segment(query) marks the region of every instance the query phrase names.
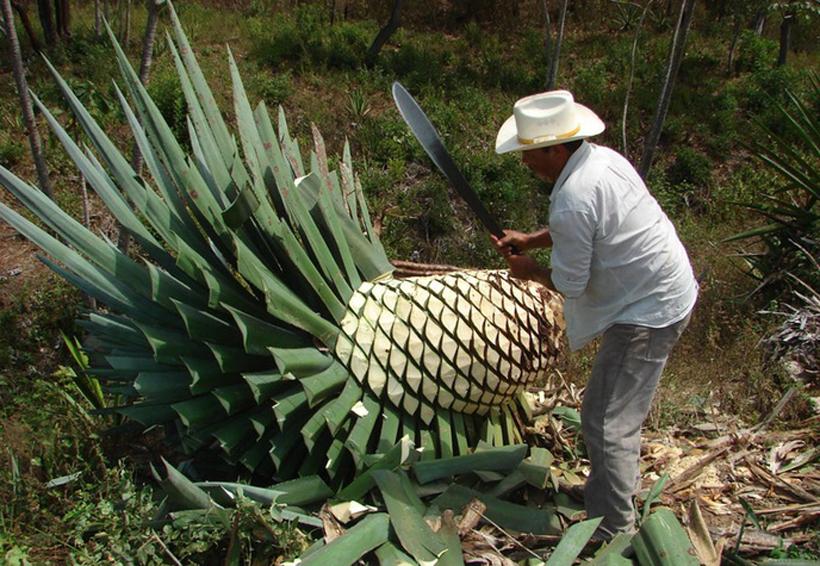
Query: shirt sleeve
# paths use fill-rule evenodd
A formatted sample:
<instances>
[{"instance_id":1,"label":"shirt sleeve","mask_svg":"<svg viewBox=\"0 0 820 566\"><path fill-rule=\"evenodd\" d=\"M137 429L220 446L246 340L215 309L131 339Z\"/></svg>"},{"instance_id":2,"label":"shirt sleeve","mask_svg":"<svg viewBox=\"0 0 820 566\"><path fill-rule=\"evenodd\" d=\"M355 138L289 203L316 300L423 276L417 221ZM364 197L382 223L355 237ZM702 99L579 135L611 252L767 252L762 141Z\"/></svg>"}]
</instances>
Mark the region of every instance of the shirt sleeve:
<instances>
[{"instance_id":1,"label":"shirt sleeve","mask_svg":"<svg viewBox=\"0 0 820 566\"><path fill-rule=\"evenodd\" d=\"M551 279L557 290L561 292L565 297L576 298L583 294L589 281L595 231L595 222L591 214L581 211L568 210L559 212L550 217L550 231L553 241L553 245L551 257L552 271Z\"/></svg>"}]
</instances>

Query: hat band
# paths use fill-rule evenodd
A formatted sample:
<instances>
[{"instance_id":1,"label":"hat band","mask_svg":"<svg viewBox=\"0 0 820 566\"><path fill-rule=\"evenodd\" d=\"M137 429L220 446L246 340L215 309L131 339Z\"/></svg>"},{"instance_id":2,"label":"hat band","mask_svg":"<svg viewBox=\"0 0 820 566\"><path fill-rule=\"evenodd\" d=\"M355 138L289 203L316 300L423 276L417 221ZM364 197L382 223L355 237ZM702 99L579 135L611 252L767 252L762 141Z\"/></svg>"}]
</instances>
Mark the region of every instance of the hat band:
<instances>
[{"instance_id":1,"label":"hat band","mask_svg":"<svg viewBox=\"0 0 820 566\"><path fill-rule=\"evenodd\" d=\"M547 141L551 141L557 139L565 139L571 137L580 131L581 126L580 124L575 128L567 132L561 134L555 135L550 135L542 136L530 139L524 138L518 136L518 140L520 144L527 145L541 143Z\"/></svg>"}]
</instances>

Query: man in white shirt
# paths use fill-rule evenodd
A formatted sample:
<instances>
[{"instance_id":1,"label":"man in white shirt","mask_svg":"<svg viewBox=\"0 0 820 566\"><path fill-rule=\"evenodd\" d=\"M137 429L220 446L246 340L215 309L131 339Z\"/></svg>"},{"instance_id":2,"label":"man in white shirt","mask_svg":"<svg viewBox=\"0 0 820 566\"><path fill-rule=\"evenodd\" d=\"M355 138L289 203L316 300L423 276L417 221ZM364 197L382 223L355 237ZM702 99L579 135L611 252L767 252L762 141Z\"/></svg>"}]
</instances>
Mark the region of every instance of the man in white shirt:
<instances>
[{"instance_id":1,"label":"man in white shirt","mask_svg":"<svg viewBox=\"0 0 820 566\"><path fill-rule=\"evenodd\" d=\"M570 348L575 351L599 335L603 336L584 396L581 413L584 439L592 469L585 488L585 505L588 517L604 517L595 536L602 539L635 529L632 499L639 482L640 431L670 351L686 327L699 290L685 250L670 222L629 162L613 150L583 140L603 132L604 124L591 110L575 102L568 91L554 91L523 98L514 105L514 113L501 127L496 142L496 153L522 151L522 161L538 178L553 184L550 200L549 227L530 234L505 229L505 237L493 241L506 260L513 276L536 281L562 293ZM551 246L551 269L537 263L526 251Z\"/></svg>"}]
</instances>

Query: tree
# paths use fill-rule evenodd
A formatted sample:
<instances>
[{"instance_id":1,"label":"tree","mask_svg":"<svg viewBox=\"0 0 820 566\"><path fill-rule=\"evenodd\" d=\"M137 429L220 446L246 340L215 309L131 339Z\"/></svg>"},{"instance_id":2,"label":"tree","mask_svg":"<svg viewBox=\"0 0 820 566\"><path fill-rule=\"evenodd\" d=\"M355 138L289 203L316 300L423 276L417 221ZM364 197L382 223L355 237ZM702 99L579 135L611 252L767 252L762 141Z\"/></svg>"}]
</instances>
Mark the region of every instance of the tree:
<instances>
[{"instance_id":1,"label":"tree","mask_svg":"<svg viewBox=\"0 0 820 566\"><path fill-rule=\"evenodd\" d=\"M569 0L563 0L560 11L557 35L554 49L550 57L549 68L547 76L546 86L547 90L551 90L555 88L557 78L559 63L560 52L562 44L566 14ZM550 33L549 28L547 33ZM545 8L546 10L546 1Z\"/></svg>"},{"instance_id":2,"label":"tree","mask_svg":"<svg viewBox=\"0 0 820 566\"><path fill-rule=\"evenodd\" d=\"M61 39L66 39L70 37L70 0L54 0L54 4L56 20L56 28L57 33Z\"/></svg>"},{"instance_id":3,"label":"tree","mask_svg":"<svg viewBox=\"0 0 820 566\"><path fill-rule=\"evenodd\" d=\"M139 80L143 85L147 85L150 75L150 69L153 57L153 50L159 18L159 14L161 7L165 4L165 0L146 0L145 4L148 14L145 31L143 38L141 61L139 71ZM131 166L139 176L142 166L142 155L135 141L132 148ZM120 227L118 242L118 247L122 250L127 250L130 239L127 230Z\"/></svg>"},{"instance_id":4,"label":"tree","mask_svg":"<svg viewBox=\"0 0 820 566\"><path fill-rule=\"evenodd\" d=\"M380 30L369 49L366 55L366 66L371 67L373 66L383 46L400 25L400 12L403 0L394 0L393 6L391 10L391 14L387 23Z\"/></svg>"},{"instance_id":5,"label":"tree","mask_svg":"<svg viewBox=\"0 0 820 566\"><path fill-rule=\"evenodd\" d=\"M0 0L8 41L13 73L20 99L23 116L28 133L31 150L37 173L40 189L51 198L53 193L48 170L42 151L42 146L34 115L32 103L27 84L20 46L16 33L10 0Z\"/></svg>"},{"instance_id":6,"label":"tree","mask_svg":"<svg viewBox=\"0 0 820 566\"><path fill-rule=\"evenodd\" d=\"M656 110L651 128L646 140L639 168L639 172L642 177L646 178L650 169L668 110L675 81L683 56L686 37L692 17L694 8L694 0L684 0L681 7L670 50L669 62L666 70L664 83Z\"/></svg>"},{"instance_id":7,"label":"tree","mask_svg":"<svg viewBox=\"0 0 820 566\"><path fill-rule=\"evenodd\" d=\"M641 29L653 0L647 0L646 4L643 9L640 19L636 27L631 53L629 69L629 76L627 82L622 117L621 134L622 132L622 152L624 156L628 156L627 141L627 134L626 136L629 100L634 79L635 61L637 53L638 43Z\"/></svg>"},{"instance_id":8,"label":"tree","mask_svg":"<svg viewBox=\"0 0 820 566\"><path fill-rule=\"evenodd\" d=\"M50 0L37 0L38 14L43 31L45 42L48 47L52 47L56 44L57 40L52 13L52 6Z\"/></svg>"}]
</instances>

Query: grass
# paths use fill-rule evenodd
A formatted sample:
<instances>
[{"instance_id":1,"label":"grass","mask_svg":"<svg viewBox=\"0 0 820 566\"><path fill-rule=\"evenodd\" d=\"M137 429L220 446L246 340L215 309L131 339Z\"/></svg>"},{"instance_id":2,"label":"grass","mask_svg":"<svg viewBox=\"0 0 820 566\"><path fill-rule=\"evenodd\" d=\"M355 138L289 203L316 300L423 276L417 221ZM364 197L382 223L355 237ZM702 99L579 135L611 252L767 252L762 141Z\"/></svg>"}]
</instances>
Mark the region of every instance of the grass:
<instances>
[{"instance_id":1,"label":"grass","mask_svg":"<svg viewBox=\"0 0 820 566\"><path fill-rule=\"evenodd\" d=\"M371 71L361 68L363 53L380 24L366 17L334 24L315 5L274 13L271 2L256 0L245 9L220 9L209 3L187 2L176 5L207 77L226 76L225 42L231 44L251 98L285 106L292 129L306 144L312 121L318 125L333 155L349 139L368 200L390 257L467 266L502 267L485 234L431 165L395 110L389 95L390 82L401 79L425 108L472 185L504 225L531 230L546 222L548 195L513 156L496 156L492 150L496 131L517 98L542 88L543 78L542 30L524 26L513 32L475 23L443 30L429 23L399 29ZM93 564L135 555L141 563L161 563L168 558L157 540L164 540L176 556L198 563L225 553L227 528L199 523L155 526L149 520L157 509L147 463L163 446L156 435L102 435L104 423L88 414L69 378L52 376L60 365L70 364L58 331L70 331L82 297L30 262L22 285L3 271L15 266L2 262L0 290L0 447L0 556L10 563L64 561L69 553L78 563ZM785 384L777 371L764 366L756 344L774 322L757 314L760 306L745 299L752 283L740 273L721 240L751 222L733 202L749 200L772 179L758 168L747 164L737 146L752 113L776 125L768 96L779 95L785 85L805 90L805 69L816 66L816 54L796 57L798 65L772 70L772 40L745 35L740 43L735 74L727 78L723 68L727 37L693 29L649 186L675 223L691 255L702 289L694 319L670 360L650 422L653 427L682 422L693 399L708 398L751 423L772 408ZM580 31L574 21L567 30L558 82L599 113L609 126L599 141L619 149L623 93L633 32L614 32L604 21ZM108 43L93 36L91 4L79 4L73 12L73 40L49 56L125 152L131 143L113 96L111 81L117 74ZM649 27L642 38L627 129L630 157L636 158L655 105L669 41L669 28ZM35 179L11 81L0 81L0 162L25 178ZM185 136L185 119L168 49L159 41L150 89L179 135ZM51 136L46 136L46 150L59 202L79 218L82 208L76 172ZM29 84L51 109L64 106L39 57L29 59ZM563 360L562 373L577 383L586 381L595 344ZM145 13L135 7L130 54L135 62ZM304 544L297 531L286 531L276 549L285 555ZM92 198L95 227L114 238L114 227ZM218 80L217 102L231 117L230 84ZM79 473L78 478L58 488L45 488L48 480Z\"/></svg>"}]
</instances>

